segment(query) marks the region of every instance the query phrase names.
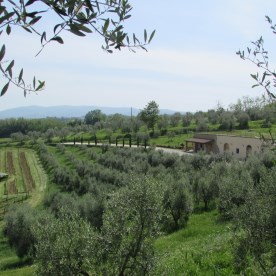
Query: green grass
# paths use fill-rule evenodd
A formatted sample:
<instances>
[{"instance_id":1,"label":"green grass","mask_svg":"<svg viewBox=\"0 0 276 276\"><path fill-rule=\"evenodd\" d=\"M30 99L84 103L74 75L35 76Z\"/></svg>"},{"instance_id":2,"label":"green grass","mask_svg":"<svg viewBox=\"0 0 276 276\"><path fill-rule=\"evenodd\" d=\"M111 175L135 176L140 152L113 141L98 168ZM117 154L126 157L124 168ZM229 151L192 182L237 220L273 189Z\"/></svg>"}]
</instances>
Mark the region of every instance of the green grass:
<instances>
[{"instance_id":1,"label":"green grass","mask_svg":"<svg viewBox=\"0 0 276 276\"><path fill-rule=\"evenodd\" d=\"M48 146L50 152L54 154L55 158L58 160L59 164L61 164L73 170L75 169L74 165L71 161L66 154L71 153L73 154L76 159L85 161L89 160L89 156L88 158L87 153L82 150L81 145L77 145L75 146L66 146L65 151L64 153L60 151L57 147L53 146ZM101 152L101 149L97 147L96 147L92 150L94 150L97 152Z\"/></svg>"},{"instance_id":2,"label":"green grass","mask_svg":"<svg viewBox=\"0 0 276 276\"><path fill-rule=\"evenodd\" d=\"M231 234L228 224L217 222L218 214L214 211L212 212L192 215L186 228L175 233L161 237L156 241L155 246L159 256L158 264L153 274L154 275L234 275L232 264L231 243Z\"/></svg>"},{"instance_id":3,"label":"green grass","mask_svg":"<svg viewBox=\"0 0 276 276\"><path fill-rule=\"evenodd\" d=\"M4 271L0 271L0 275L3 276L10 276L8 275L15 276L29 276L36 275L34 267L30 266L26 266L24 267L18 268L6 270Z\"/></svg>"},{"instance_id":4,"label":"green grass","mask_svg":"<svg viewBox=\"0 0 276 276\"><path fill-rule=\"evenodd\" d=\"M0 147L0 169L2 172L6 172L6 163L5 165L6 152L12 152L13 159L13 163L15 170L15 175L10 175L6 181L7 183L15 178L16 186L18 190L19 194L13 193L15 194L4 195L4 185L5 181L0 181L0 201L13 198L20 200L26 196L24 193L20 195L20 192L26 192L23 177L23 173L20 165L19 158L19 153L24 151L31 173L32 177L35 183L35 187L29 195L28 202L33 206L39 204L44 194L48 180L47 181L47 176L39 161L37 156L35 152L31 149L26 148L22 148ZM13 200L10 200L10 201L12 205Z\"/></svg>"},{"instance_id":5,"label":"green grass","mask_svg":"<svg viewBox=\"0 0 276 276\"><path fill-rule=\"evenodd\" d=\"M160 237L155 243L155 248L158 256L158 260L156 269L150 275L162 275L166 276L185 275L211 275L234 275L232 264L231 243L231 235L229 227L230 225L226 223L217 222L218 216L216 211L205 213L192 215L186 228L172 234ZM0 234L0 275L34 275L35 267L19 259L8 245L2 234Z\"/></svg>"},{"instance_id":6,"label":"green grass","mask_svg":"<svg viewBox=\"0 0 276 276\"><path fill-rule=\"evenodd\" d=\"M189 127L183 127L180 122L178 126L172 127L167 127L167 135L156 137L158 138L151 138L147 144L166 147L181 147L181 143L185 145L185 139L190 138L196 130L197 126L195 120L193 120ZM275 139L276 135L276 124L272 124L270 128L263 128L263 120L259 120L257 121L249 121L249 129L243 130L223 131L219 130L219 124L209 124L208 127L209 130L208 133L212 134L218 134L233 135L249 137L260 137L260 133L264 135L266 138L270 138L269 131L270 129ZM80 132L76 134L71 132L66 138L66 142L70 141L73 142L75 136L77 142L80 142L81 137L83 138L83 142L86 143L89 141L93 144L95 140L91 140L92 134L89 132ZM98 143L108 143L107 137L110 133L105 129L101 129L96 132ZM112 143L116 143L115 142L116 137L123 136L127 135L119 129L111 134ZM142 126L138 132L141 133L148 133L151 131ZM132 138L132 145L136 144L136 136L133 132ZM61 140L57 137L53 138L53 142L58 142ZM119 139L118 143L122 144L122 139ZM183 132L190 134L179 134ZM159 132L157 128L156 127L156 132ZM173 133L176 135L169 135Z\"/></svg>"},{"instance_id":7,"label":"green grass","mask_svg":"<svg viewBox=\"0 0 276 276\"><path fill-rule=\"evenodd\" d=\"M30 198L29 202L32 206L36 206L42 201L44 194L47 185L48 179L46 172L44 170L42 165L39 160L37 155L36 154L33 150L25 149L24 149L26 157L31 173L33 179L36 186L35 187L31 194L31 198Z\"/></svg>"},{"instance_id":8,"label":"green grass","mask_svg":"<svg viewBox=\"0 0 276 276\"><path fill-rule=\"evenodd\" d=\"M192 136L192 134L184 134L180 135L176 135L172 137L165 136L161 136L157 138L154 138L150 139L149 144L152 145L168 147L174 147L178 148L183 146L184 144L185 146L185 139L191 138Z\"/></svg>"},{"instance_id":9,"label":"green grass","mask_svg":"<svg viewBox=\"0 0 276 276\"><path fill-rule=\"evenodd\" d=\"M23 175L22 173L20 164L19 159L19 149L13 149L11 148L7 150L10 151L11 151L13 156L13 164L15 168L15 174L14 176L16 180L16 186L18 190L18 192L23 192L27 189L25 189L25 184L23 179Z\"/></svg>"},{"instance_id":10,"label":"green grass","mask_svg":"<svg viewBox=\"0 0 276 276\"><path fill-rule=\"evenodd\" d=\"M0 274L1 276L8 275L20 275L24 276L35 275L33 266L29 265L27 261L23 259L22 260L16 256L15 251L9 246L7 241L3 234L2 229L2 225L0 228Z\"/></svg>"},{"instance_id":11,"label":"green grass","mask_svg":"<svg viewBox=\"0 0 276 276\"><path fill-rule=\"evenodd\" d=\"M36 154L33 150L24 148L8 148L0 147L0 168L3 172L6 170L4 161L5 155L7 151L11 151L13 155L13 160L16 172L12 177L16 178L17 182L18 183L22 177L22 171L20 168L19 160L18 156L19 152L24 151L32 176L36 186L31 195L27 200L32 206L37 206L41 201L42 197L43 197L47 182L47 176L42 167L38 159ZM18 258L15 252L9 245L6 239L3 235L2 229L3 225L3 221L0 220L0 275L29 275L35 275L34 270L34 266L30 265L26 260ZM4 183L3 180L0 184L1 185L0 192L1 190L0 199L5 200L6 196L3 195L3 191L2 187ZM8 197L16 199L23 196L15 194ZM13 200L9 200L10 204L12 204Z\"/></svg>"},{"instance_id":12,"label":"green grass","mask_svg":"<svg viewBox=\"0 0 276 276\"><path fill-rule=\"evenodd\" d=\"M54 154L55 158L58 162L59 164L63 164L67 166L69 167L67 168L72 168L72 164L71 163L68 159L64 153L60 152L56 146L48 146L49 151Z\"/></svg>"},{"instance_id":13,"label":"green grass","mask_svg":"<svg viewBox=\"0 0 276 276\"><path fill-rule=\"evenodd\" d=\"M159 259L157 267L152 274L155 275L213 275L233 275L231 247L231 235L228 224L217 222L218 215L215 211L206 213L192 215L186 228L175 233L161 237L156 241L155 246ZM0 275L33 275L35 267L21 261L9 247L5 238L0 235ZM37 161L36 156L33 151L28 149L26 152L27 159L32 171L33 177L39 181L40 176L35 172L40 165ZM81 147L66 147L65 151L74 153L77 158L85 159L86 157ZM66 163L67 161L63 154L55 147L48 146L59 160ZM34 195L31 199L34 203L39 199L38 195ZM95 148L95 150L101 151L101 148ZM183 139L182 135L178 136ZM38 190L38 194L41 192Z\"/></svg>"}]
</instances>

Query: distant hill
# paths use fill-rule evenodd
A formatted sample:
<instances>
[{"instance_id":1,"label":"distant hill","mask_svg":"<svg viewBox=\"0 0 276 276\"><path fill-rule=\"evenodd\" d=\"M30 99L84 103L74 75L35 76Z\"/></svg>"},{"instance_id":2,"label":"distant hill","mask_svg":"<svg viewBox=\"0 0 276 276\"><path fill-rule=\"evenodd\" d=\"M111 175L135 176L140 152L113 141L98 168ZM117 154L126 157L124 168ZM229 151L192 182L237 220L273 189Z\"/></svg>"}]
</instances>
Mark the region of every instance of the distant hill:
<instances>
[{"instance_id":1,"label":"distant hill","mask_svg":"<svg viewBox=\"0 0 276 276\"><path fill-rule=\"evenodd\" d=\"M47 107L41 106L29 106L27 107L21 107L0 111L0 119L15 118L44 118L48 117L67 118L75 117L76 118L84 117L86 113L92 110L99 109L105 114L109 115L117 113L130 116L131 114L131 107L109 107L87 106L51 106ZM172 114L176 112L171 110L164 109L159 111L162 114ZM132 108L132 115L136 116L140 111L140 109Z\"/></svg>"}]
</instances>

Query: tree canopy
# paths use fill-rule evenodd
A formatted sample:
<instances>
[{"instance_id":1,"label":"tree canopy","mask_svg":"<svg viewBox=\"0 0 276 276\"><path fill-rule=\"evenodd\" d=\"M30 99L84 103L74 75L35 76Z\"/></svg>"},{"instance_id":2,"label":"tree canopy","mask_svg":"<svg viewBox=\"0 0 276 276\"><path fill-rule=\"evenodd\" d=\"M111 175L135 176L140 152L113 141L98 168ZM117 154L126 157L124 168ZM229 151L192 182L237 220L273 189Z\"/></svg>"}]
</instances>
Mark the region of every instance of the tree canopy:
<instances>
[{"instance_id":1,"label":"tree canopy","mask_svg":"<svg viewBox=\"0 0 276 276\"><path fill-rule=\"evenodd\" d=\"M158 120L159 111L159 107L157 103L154 101L150 101L144 109L140 112L139 116L144 123L149 127L147 128L151 128L154 133L154 127Z\"/></svg>"},{"instance_id":2,"label":"tree canopy","mask_svg":"<svg viewBox=\"0 0 276 276\"><path fill-rule=\"evenodd\" d=\"M63 44L64 42L61 35L64 31L68 31L77 36L82 37L92 33L97 34L103 38L104 42L102 49L111 54L114 49L119 50L124 47L134 52L137 47L146 50L145 46L151 41L154 35L155 31L148 35L146 30L144 30L144 40L139 40L134 33L131 37L124 31L125 23L131 16L132 7L128 0L106 0L102 1L94 0L86 0L82 1L78 0L22 0L18 3L11 0L5 0L0 2L0 35L12 35L12 29L16 27L21 28L27 32L38 36L41 43L41 48L37 54L41 52L45 46L54 41ZM28 92L37 92L44 88L45 82L37 80L34 76L32 84L26 84L23 78L23 68L16 77L13 72L15 61L9 60L6 56L6 46L3 44L0 51L0 70L7 81L0 93L1 97L7 92L10 83L24 90L24 95ZM53 26L53 33L49 35L45 30L46 26L42 30L38 27L37 23L43 19L48 13L55 16L55 23Z\"/></svg>"},{"instance_id":3,"label":"tree canopy","mask_svg":"<svg viewBox=\"0 0 276 276\"><path fill-rule=\"evenodd\" d=\"M101 110L97 109L96 110L92 110L88 112L85 116L84 120L86 124L94 125L98 122L100 122L105 119L106 115L101 112Z\"/></svg>"}]
</instances>

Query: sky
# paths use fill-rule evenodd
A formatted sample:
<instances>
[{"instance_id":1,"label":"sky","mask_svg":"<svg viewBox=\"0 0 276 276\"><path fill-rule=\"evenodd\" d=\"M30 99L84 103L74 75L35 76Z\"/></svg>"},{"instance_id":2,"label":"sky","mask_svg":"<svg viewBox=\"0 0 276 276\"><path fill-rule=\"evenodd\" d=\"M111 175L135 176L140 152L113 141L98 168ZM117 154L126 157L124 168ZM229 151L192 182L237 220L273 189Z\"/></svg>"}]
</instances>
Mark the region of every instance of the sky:
<instances>
[{"instance_id":1,"label":"sky","mask_svg":"<svg viewBox=\"0 0 276 276\"><path fill-rule=\"evenodd\" d=\"M207 111L220 105L226 108L231 104L245 96L256 97L264 94L261 88L250 88L255 83L249 74L259 71L249 62L241 60L236 54L239 49L244 50L262 35L269 53L271 67L276 63L273 48L276 38L272 33L265 19L265 14L276 20L276 6L274 0L199 0L195 1L177 0L166 1L162 0L129 0L133 7L132 16L125 24L127 31L143 38L144 28L150 32L156 29L156 35L148 47L148 53L142 50L132 53L126 49L109 54L101 50L102 38L94 34L81 38L65 32L62 36L65 43L62 45L56 42L50 43L36 58L36 54L40 49L40 38L24 31L13 29L10 36L1 35L1 46L4 42L7 48L5 58L9 60L15 59L15 75L23 66L25 81L31 83L34 75L38 79L46 81L46 89L36 94L32 93L24 97L22 90L12 86L0 100L0 111L16 107L29 106L85 105L103 107L132 107L143 109L151 99L156 101L161 109L168 109L185 112ZM55 24L54 17L47 17L40 22L40 26L52 29ZM7 82L0 78L1 88Z\"/></svg>"}]
</instances>

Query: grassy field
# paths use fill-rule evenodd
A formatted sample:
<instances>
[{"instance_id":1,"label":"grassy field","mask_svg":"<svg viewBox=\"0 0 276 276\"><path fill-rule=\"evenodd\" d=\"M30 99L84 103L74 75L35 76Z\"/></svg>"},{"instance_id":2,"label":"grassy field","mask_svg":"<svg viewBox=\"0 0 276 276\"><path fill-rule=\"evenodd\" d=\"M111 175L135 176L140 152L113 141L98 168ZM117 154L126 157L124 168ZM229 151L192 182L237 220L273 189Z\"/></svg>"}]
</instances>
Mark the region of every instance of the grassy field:
<instances>
[{"instance_id":1,"label":"grassy field","mask_svg":"<svg viewBox=\"0 0 276 276\"><path fill-rule=\"evenodd\" d=\"M45 191L47 182L47 176L42 167L34 150L23 148L0 147L0 171L10 174L9 175L8 179L0 181L0 259L0 275L27 275L34 275L34 267L25 262L27 260L22 260L17 257L13 249L10 248L6 239L3 235L2 228L3 223L1 220L4 214L4 210L10 205L16 202L21 202L25 201L29 202L32 206L36 206L40 203ZM23 166L22 161L26 164Z\"/></svg>"},{"instance_id":2,"label":"grassy field","mask_svg":"<svg viewBox=\"0 0 276 276\"><path fill-rule=\"evenodd\" d=\"M163 236L156 240L155 246L158 257L157 266L152 275L193 275L235 275L233 265L233 258L231 250L231 233L229 224L220 222L216 211L197 214L192 214L186 228L178 231L169 235ZM45 190L47 181L47 176L42 167L34 151L30 149L22 148L0 147L0 172L6 172L14 170L13 174L9 174L9 180L0 182L0 201L6 201L8 197L10 203L19 196L17 193L10 194L6 194L5 183L12 180L16 180L16 184L19 183L17 189L26 190L26 186L23 169L20 163L20 153L24 153L34 182L36 187L31 191L28 201L34 206L40 202ZM34 267L19 259L8 245L1 232L0 237L0 275L34 275ZM80 160L87 160L87 156L82 149L82 147L68 147L63 151L58 147L48 147L58 161L66 166L70 166L69 155L70 153ZM169 138L177 144L186 136L184 134ZM168 137L164 138L160 137L155 140L156 144L163 141L157 139L169 139ZM101 152L101 148L95 148L96 152ZM8 162L13 165L8 169Z\"/></svg>"},{"instance_id":3,"label":"grassy field","mask_svg":"<svg viewBox=\"0 0 276 276\"><path fill-rule=\"evenodd\" d=\"M156 241L155 245L157 252L159 255L158 265L153 274L156 275L206 275L234 275L232 264L231 243L231 235L229 225L218 221L218 215L216 211L205 213L192 215L186 228L169 235L161 237Z\"/></svg>"},{"instance_id":4,"label":"grassy field","mask_svg":"<svg viewBox=\"0 0 276 276\"><path fill-rule=\"evenodd\" d=\"M157 137L151 137L147 143L148 145L157 146L177 148L181 148L185 144L185 140L192 137L194 133L198 133L196 129L197 128L194 119L189 127L183 127L180 122L179 125L175 127L168 127L166 135L158 135ZM276 138L276 124L273 124L269 127L264 127L264 120L260 120L256 121L250 121L248 129L238 130L240 129L235 129L231 131L225 131L219 130L219 125L217 124L213 125L208 123L208 131L200 131L204 133L217 134L234 135L255 138L260 138L262 134L266 138L271 138L269 132L270 130L275 140ZM126 133L122 133L122 131L118 130L112 134L105 129L100 129L102 130L97 130L96 134L98 143L109 143L107 138L110 134L111 136L112 143L116 143L115 142L116 137L122 137L126 135ZM94 144L93 134L86 132L81 132L77 133L70 133L66 138L67 143L69 141L73 142L75 137L76 141L80 143L81 137L84 143L90 142ZM142 126L138 132L141 134L149 134L149 131ZM137 144L136 134L132 133L132 144ZM60 142L60 138L56 137L52 139L54 143ZM122 144L122 139L119 139L118 143ZM159 130L157 130L154 136L158 133L160 134ZM128 145L128 140L124 142ZM144 144L141 140L140 145Z\"/></svg>"},{"instance_id":5,"label":"grassy field","mask_svg":"<svg viewBox=\"0 0 276 276\"><path fill-rule=\"evenodd\" d=\"M28 202L33 206L35 206L40 202L43 195L43 191L45 190L47 181L47 176L43 169L41 164L40 164L35 152L33 150L25 148L20 148L0 147L0 172L7 173L9 178L3 179L0 183L0 219L2 218L5 212L6 208L11 204L15 202L21 202L28 198Z\"/></svg>"},{"instance_id":6,"label":"grassy field","mask_svg":"<svg viewBox=\"0 0 276 276\"><path fill-rule=\"evenodd\" d=\"M5 237L3 235L2 231L0 231L0 275L2 276L8 275L17 276L28 276L35 275L34 271L34 267L30 265L25 261L27 260L22 260L18 257L17 256L13 250L8 244Z\"/></svg>"},{"instance_id":7,"label":"grassy field","mask_svg":"<svg viewBox=\"0 0 276 276\"><path fill-rule=\"evenodd\" d=\"M155 243L156 252L158 256L156 269L150 275L158 275L171 276L180 275L208 275L212 276L217 275L235 275L232 265L231 242L231 236L228 224L219 222L217 213L214 211L206 213L192 215L186 228L172 234L160 237ZM20 260L10 248L1 233L0 236L0 275L35 275L35 267L29 264L24 260Z\"/></svg>"}]
</instances>

